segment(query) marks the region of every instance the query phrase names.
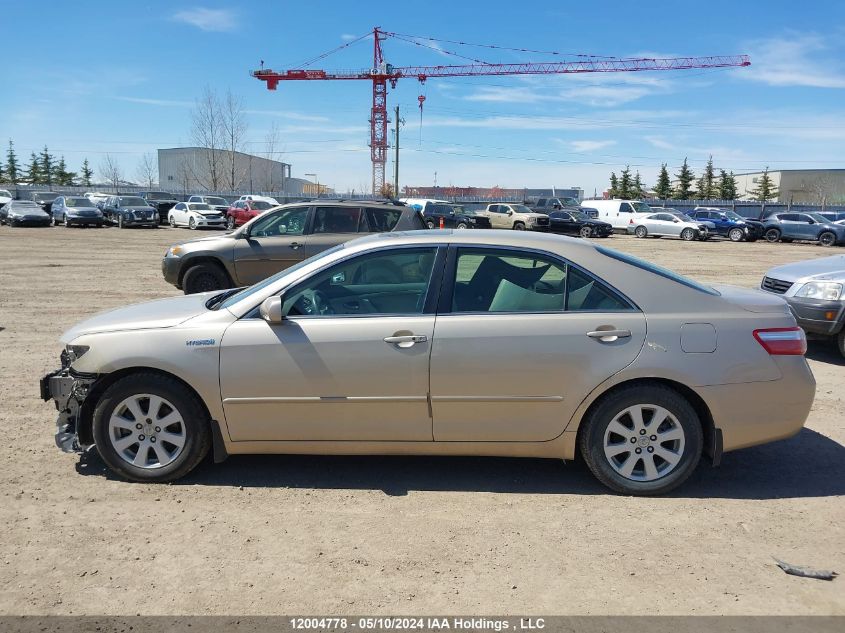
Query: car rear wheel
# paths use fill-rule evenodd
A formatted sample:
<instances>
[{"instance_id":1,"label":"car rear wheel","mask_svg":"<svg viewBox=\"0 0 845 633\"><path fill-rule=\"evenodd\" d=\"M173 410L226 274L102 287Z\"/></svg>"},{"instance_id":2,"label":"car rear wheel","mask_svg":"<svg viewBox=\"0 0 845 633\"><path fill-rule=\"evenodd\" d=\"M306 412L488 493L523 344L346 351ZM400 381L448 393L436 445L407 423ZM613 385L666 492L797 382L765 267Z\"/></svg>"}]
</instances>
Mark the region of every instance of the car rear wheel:
<instances>
[{"instance_id":1,"label":"car rear wheel","mask_svg":"<svg viewBox=\"0 0 845 633\"><path fill-rule=\"evenodd\" d=\"M833 246L836 242L836 236L833 232L829 231L825 231L819 235L818 239L820 244L825 247Z\"/></svg>"},{"instance_id":2,"label":"car rear wheel","mask_svg":"<svg viewBox=\"0 0 845 633\"><path fill-rule=\"evenodd\" d=\"M95 408L93 419L93 433L96 446L103 460L115 473L129 480L144 482L165 482L181 478L196 467L208 452L211 442L208 416L196 396L176 379L153 373L138 373L121 378L107 389Z\"/></svg>"},{"instance_id":3,"label":"car rear wheel","mask_svg":"<svg viewBox=\"0 0 845 633\"><path fill-rule=\"evenodd\" d=\"M690 228L686 228L681 232L680 236L682 240L687 241L691 241L695 239L695 231Z\"/></svg>"},{"instance_id":4,"label":"car rear wheel","mask_svg":"<svg viewBox=\"0 0 845 633\"><path fill-rule=\"evenodd\" d=\"M728 236L731 242L739 242L743 240L744 234L743 230L738 228L734 228L729 231Z\"/></svg>"},{"instance_id":5,"label":"car rear wheel","mask_svg":"<svg viewBox=\"0 0 845 633\"><path fill-rule=\"evenodd\" d=\"M223 289L230 287L228 280L224 272L216 265L209 263L204 263L193 266L187 270L184 276L182 284L185 294L192 294Z\"/></svg>"},{"instance_id":6,"label":"car rear wheel","mask_svg":"<svg viewBox=\"0 0 845 633\"><path fill-rule=\"evenodd\" d=\"M579 449L588 467L600 482L615 491L631 495L649 495L666 493L683 483L695 469L700 459L703 443L703 434L700 419L690 403L677 392L661 384L624 387L603 398L589 415L579 433Z\"/></svg>"},{"instance_id":7,"label":"car rear wheel","mask_svg":"<svg viewBox=\"0 0 845 633\"><path fill-rule=\"evenodd\" d=\"M431 220L430 219L426 221L426 225L428 229L435 229L436 227L435 223Z\"/></svg>"},{"instance_id":8,"label":"car rear wheel","mask_svg":"<svg viewBox=\"0 0 845 633\"><path fill-rule=\"evenodd\" d=\"M764 236L767 241L771 243L778 242L781 238L781 232L777 229L771 228L765 232Z\"/></svg>"},{"instance_id":9,"label":"car rear wheel","mask_svg":"<svg viewBox=\"0 0 845 633\"><path fill-rule=\"evenodd\" d=\"M175 217L172 215L170 215L168 219L169 220L169 224L172 228L176 228L176 226Z\"/></svg>"},{"instance_id":10,"label":"car rear wheel","mask_svg":"<svg viewBox=\"0 0 845 633\"><path fill-rule=\"evenodd\" d=\"M582 226L579 232L580 237L585 238L590 238L592 235L592 228L589 226Z\"/></svg>"},{"instance_id":11,"label":"car rear wheel","mask_svg":"<svg viewBox=\"0 0 845 633\"><path fill-rule=\"evenodd\" d=\"M640 238L644 238L648 235L648 231L646 227L644 226L639 226L635 229L635 233L636 237Z\"/></svg>"}]
</instances>

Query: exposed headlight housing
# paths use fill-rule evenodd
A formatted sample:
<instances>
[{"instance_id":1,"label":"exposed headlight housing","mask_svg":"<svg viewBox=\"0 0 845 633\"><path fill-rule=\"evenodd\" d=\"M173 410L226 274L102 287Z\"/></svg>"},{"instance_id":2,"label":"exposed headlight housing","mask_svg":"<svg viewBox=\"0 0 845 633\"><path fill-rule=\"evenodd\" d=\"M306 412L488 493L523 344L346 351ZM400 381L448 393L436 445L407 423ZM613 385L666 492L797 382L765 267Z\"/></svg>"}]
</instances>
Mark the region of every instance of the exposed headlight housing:
<instances>
[{"instance_id":1,"label":"exposed headlight housing","mask_svg":"<svg viewBox=\"0 0 845 633\"><path fill-rule=\"evenodd\" d=\"M796 292L795 296L805 298L818 299L832 301L839 300L842 295L843 284L835 282L816 281L806 283Z\"/></svg>"},{"instance_id":2,"label":"exposed headlight housing","mask_svg":"<svg viewBox=\"0 0 845 633\"><path fill-rule=\"evenodd\" d=\"M167 255L170 256L178 257L183 252L183 248L180 246L177 245L170 247L167 252Z\"/></svg>"},{"instance_id":3,"label":"exposed headlight housing","mask_svg":"<svg viewBox=\"0 0 845 633\"><path fill-rule=\"evenodd\" d=\"M71 364L83 356L90 348L89 346L81 345L67 345L66 350L68 358Z\"/></svg>"}]
</instances>

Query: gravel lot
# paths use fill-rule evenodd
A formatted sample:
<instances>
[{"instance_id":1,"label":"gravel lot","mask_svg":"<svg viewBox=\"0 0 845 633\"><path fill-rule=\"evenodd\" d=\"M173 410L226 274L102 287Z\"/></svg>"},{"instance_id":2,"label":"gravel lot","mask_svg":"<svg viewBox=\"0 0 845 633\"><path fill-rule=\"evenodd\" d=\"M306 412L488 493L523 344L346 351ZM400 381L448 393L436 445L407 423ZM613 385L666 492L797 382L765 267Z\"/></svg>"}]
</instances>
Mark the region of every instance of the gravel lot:
<instances>
[{"instance_id":1,"label":"gravel lot","mask_svg":"<svg viewBox=\"0 0 845 633\"><path fill-rule=\"evenodd\" d=\"M58 335L75 322L103 309L178 293L161 279L160 260L169 244L197 235L186 230L13 229L1 226L0 245L0 449L0 614L362 614L379 613L416 614L845 614L844 579L827 582L787 576L774 565L773 556L790 562L845 572L845 364L831 346L811 342L809 360L818 383L816 403L805 430L790 440L728 454L718 470L703 465L679 491L665 498L624 498L607 493L581 465L548 460L283 456L235 457L220 465L206 464L184 481L171 485L129 484L110 477L96 454L81 457L58 452L53 442L55 409L38 398L37 379L58 364ZM701 280L755 287L770 265L845 252L812 245L644 240L618 236L601 242L650 259Z\"/></svg>"}]
</instances>

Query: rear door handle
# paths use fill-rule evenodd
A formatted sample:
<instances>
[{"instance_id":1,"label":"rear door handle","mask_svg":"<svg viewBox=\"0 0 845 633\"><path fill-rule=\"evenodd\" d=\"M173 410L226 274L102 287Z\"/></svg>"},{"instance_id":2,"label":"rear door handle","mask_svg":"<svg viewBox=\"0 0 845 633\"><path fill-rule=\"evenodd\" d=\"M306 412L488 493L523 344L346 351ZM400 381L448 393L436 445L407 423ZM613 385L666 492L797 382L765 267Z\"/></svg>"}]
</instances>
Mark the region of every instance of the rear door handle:
<instances>
[{"instance_id":1,"label":"rear door handle","mask_svg":"<svg viewBox=\"0 0 845 633\"><path fill-rule=\"evenodd\" d=\"M383 338L384 342L398 346L396 347L406 348L411 347L415 344L425 342L427 341L427 336L423 335L401 335L399 336L390 336Z\"/></svg>"},{"instance_id":2,"label":"rear door handle","mask_svg":"<svg viewBox=\"0 0 845 633\"><path fill-rule=\"evenodd\" d=\"M586 335L591 338L598 339L604 342L613 342L621 338L627 338L631 337L631 330L615 329L608 329L606 330L599 330L587 332Z\"/></svg>"}]
</instances>

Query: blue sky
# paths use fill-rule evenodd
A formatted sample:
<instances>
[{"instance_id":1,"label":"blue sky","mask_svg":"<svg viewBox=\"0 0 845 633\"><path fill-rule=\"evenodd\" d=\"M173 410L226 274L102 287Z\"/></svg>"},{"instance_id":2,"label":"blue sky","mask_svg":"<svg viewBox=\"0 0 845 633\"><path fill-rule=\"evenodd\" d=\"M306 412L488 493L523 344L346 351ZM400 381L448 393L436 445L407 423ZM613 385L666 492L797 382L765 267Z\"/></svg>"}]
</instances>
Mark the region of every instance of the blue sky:
<instances>
[{"instance_id":1,"label":"blue sky","mask_svg":"<svg viewBox=\"0 0 845 633\"><path fill-rule=\"evenodd\" d=\"M589 194L606 186L608 173L630 164L651 185L662 161L675 171L686 155L697 172L712 153L717 166L739 172L770 168L845 167L845 2L710 2L702 3L521 1L392 3L354 2L237 2L5 1L1 71L4 87L0 108L0 139L14 138L20 159L47 144L53 154L63 154L73 170L87 157L95 170L106 152L115 156L131 179L143 154L159 148L190 144L190 112L205 85L224 93L228 88L241 97L248 114L247 149L261 155L272 123L278 127L283 160L292 163L294 176L317 172L320 181L341 190L368 188L370 176L367 122L371 99L371 82L286 82L274 93L247 74L263 59L268 67L285 70L368 32L376 25L398 33L517 48L613 56L677 56L749 53L751 68L644 73L431 79L423 86L405 79L388 96L388 106L401 105L402 128L401 184L432 184L436 170L438 185L522 187L581 185ZM386 60L395 65L463 63L443 52L390 38L385 44ZM309 67L328 69L368 68L372 62L372 42L365 39ZM546 61L550 56L441 43L433 46L490 62ZM421 117L417 96L427 96Z\"/></svg>"}]
</instances>

